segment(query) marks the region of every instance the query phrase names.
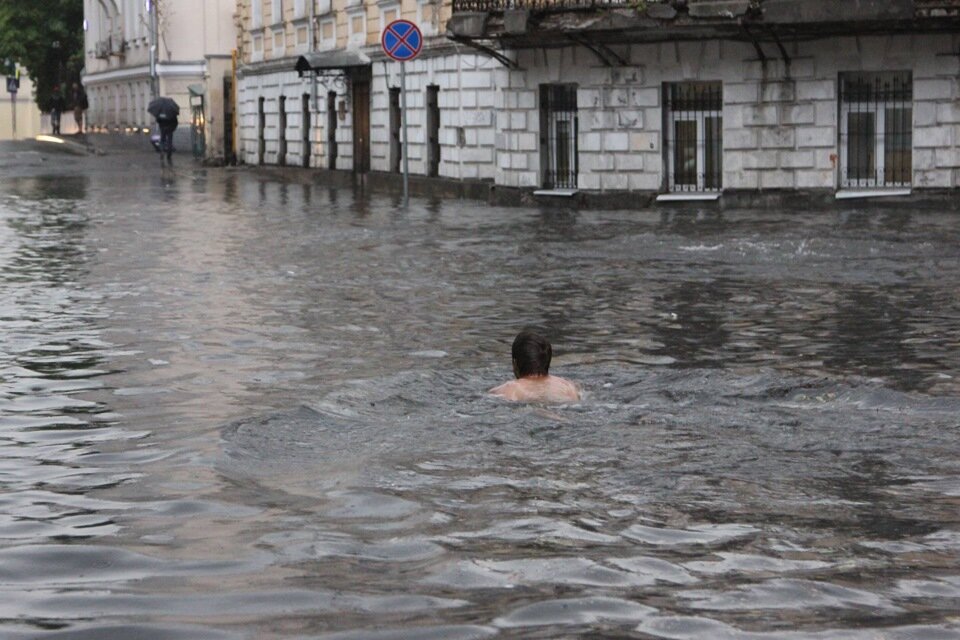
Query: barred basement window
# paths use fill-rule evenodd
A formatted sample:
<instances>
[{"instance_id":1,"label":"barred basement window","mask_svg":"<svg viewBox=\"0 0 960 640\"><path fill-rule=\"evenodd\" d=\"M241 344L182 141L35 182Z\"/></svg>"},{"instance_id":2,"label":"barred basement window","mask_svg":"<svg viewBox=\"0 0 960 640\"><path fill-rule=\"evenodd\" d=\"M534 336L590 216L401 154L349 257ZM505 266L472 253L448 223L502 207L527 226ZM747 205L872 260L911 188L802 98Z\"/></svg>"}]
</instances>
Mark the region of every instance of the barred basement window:
<instances>
[{"instance_id":1,"label":"barred basement window","mask_svg":"<svg viewBox=\"0 0 960 640\"><path fill-rule=\"evenodd\" d=\"M840 127L841 181L843 187L875 188L910 186L912 178L912 76L910 72L886 73L844 73L840 75Z\"/></svg>"},{"instance_id":2,"label":"barred basement window","mask_svg":"<svg viewBox=\"0 0 960 640\"><path fill-rule=\"evenodd\" d=\"M540 85L541 161L544 189L575 189L577 185L578 164L577 149L578 127L577 102L577 86L573 84Z\"/></svg>"},{"instance_id":3,"label":"barred basement window","mask_svg":"<svg viewBox=\"0 0 960 640\"><path fill-rule=\"evenodd\" d=\"M401 99L401 91L399 87L389 87L389 112L390 146L389 171L395 173L400 173L401 169L402 150L401 127L402 122Z\"/></svg>"},{"instance_id":4,"label":"barred basement window","mask_svg":"<svg viewBox=\"0 0 960 640\"><path fill-rule=\"evenodd\" d=\"M722 84L718 82L688 82L684 83L665 83L664 88L664 104L665 160L669 191L701 192L706 191L720 191L722 184Z\"/></svg>"}]
</instances>

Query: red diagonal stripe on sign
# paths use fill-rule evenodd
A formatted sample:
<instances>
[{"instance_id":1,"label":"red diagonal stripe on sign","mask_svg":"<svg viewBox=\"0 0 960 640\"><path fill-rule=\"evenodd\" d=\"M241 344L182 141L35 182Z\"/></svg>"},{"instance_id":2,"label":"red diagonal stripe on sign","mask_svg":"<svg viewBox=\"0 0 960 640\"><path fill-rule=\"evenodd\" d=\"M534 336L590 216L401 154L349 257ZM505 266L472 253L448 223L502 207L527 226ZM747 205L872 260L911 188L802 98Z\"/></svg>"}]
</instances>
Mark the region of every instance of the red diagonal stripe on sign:
<instances>
[{"instance_id":1,"label":"red diagonal stripe on sign","mask_svg":"<svg viewBox=\"0 0 960 640\"><path fill-rule=\"evenodd\" d=\"M398 41L392 48L388 50L388 53L392 55L402 46L406 46L412 53L416 53L416 48L411 45L406 39L414 33L414 29L410 28L407 30L406 35L401 36L395 29L393 26L387 28L387 31L393 35Z\"/></svg>"}]
</instances>

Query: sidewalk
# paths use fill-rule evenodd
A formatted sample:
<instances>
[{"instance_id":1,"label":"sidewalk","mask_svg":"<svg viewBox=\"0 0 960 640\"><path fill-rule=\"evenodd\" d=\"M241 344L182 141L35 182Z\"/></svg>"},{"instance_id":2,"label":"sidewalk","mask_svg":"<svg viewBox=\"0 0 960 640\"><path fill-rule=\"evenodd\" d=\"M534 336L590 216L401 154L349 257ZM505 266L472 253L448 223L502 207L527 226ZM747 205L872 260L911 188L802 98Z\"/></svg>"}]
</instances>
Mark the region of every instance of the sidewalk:
<instances>
[{"instance_id":1,"label":"sidewalk","mask_svg":"<svg viewBox=\"0 0 960 640\"><path fill-rule=\"evenodd\" d=\"M11 141L0 141L0 178L45 175L74 175L79 173L129 171L151 171L159 169L159 159L146 134L87 134L89 135L42 136L38 139ZM184 166L192 166L193 158L181 154Z\"/></svg>"}]
</instances>

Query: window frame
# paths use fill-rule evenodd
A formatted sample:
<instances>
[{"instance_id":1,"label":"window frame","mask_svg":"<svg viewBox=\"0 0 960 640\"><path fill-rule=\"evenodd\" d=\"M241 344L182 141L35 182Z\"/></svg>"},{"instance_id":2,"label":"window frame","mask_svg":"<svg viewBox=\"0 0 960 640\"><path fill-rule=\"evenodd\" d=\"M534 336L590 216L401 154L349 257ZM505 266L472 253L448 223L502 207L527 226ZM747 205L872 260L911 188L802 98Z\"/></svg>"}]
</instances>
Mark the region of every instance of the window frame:
<instances>
[{"instance_id":1,"label":"window frame","mask_svg":"<svg viewBox=\"0 0 960 640\"><path fill-rule=\"evenodd\" d=\"M400 19L402 15L400 3L391 1L392 2L386 2L380 5L380 32L382 33L385 29L387 25L395 20ZM385 14L390 11L396 11L396 17L392 20L388 21Z\"/></svg>"},{"instance_id":2,"label":"window frame","mask_svg":"<svg viewBox=\"0 0 960 640\"><path fill-rule=\"evenodd\" d=\"M317 50L324 51L335 49L337 44L337 26L335 17L331 16L323 18L318 21L317 46ZM331 25L331 34L330 38L325 38L323 34L325 24Z\"/></svg>"},{"instance_id":3,"label":"window frame","mask_svg":"<svg viewBox=\"0 0 960 640\"><path fill-rule=\"evenodd\" d=\"M721 81L713 82L666 82L663 87L665 136L665 170L667 191L671 193L718 193L723 191L723 85ZM678 157L679 137L676 133L678 124L682 122L695 122L695 153L694 182L678 183L676 169ZM715 87L718 93L719 100L714 108L692 109L674 109L671 97L674 88L679 89L685 85L691 87L701 85L710 90ZM718 169L715 173L717 185L708 185L707 165L711 156L718 158ZM707 122L710 118L715 120L718 131L718 136L707 138ZM715 140L718 145L718 149L710 149L710 143Z\"/></svg>"},{"instance_id":4,"label":"window frame","mask_svg":"<svg viewBox=\"0 0 960 640\"><path fill-rule=\"evenodd\" d=\"M263 24L263 5L262 0L251 0L251 25L252 29L262 28Z\"/></svg>"},{"instance_id":5,"label":"window frame","mask_svg":"<svg viewBox=\"0 0 960 640\"><path fill-rule=\"evenodd\" d=\"M861 72L841 72L838 79L839 87L838 98L839 106L838 141L840 162L839 169L840 189L865 189L872 190L896 188L908 188L912 186L913 160L913 80L911 71L894 71L881 73ZM868 167L866 177L850 177L850 159L851 140L850 115L869 114L873 116L873 168ZM903 119L907 127L905 134L910 143L908 150L910 161L907 169L907 182L887 178L887 150L889 139L896 134L889 130L887 116L890 111L905 111L910 116ZM886 78L893 80L898 77L906 80L905 91L909 91L909 100L898 101L874 96L872 100L846 99L845 87L848 80L858 78L862 81L874 81L874 88Z\"/></svg>"},{"instance_id":6,"label":"window frame","mask_svg":"<svg viewBox=\"0 0 960 640\"><path fill-rule=\"evenodd\" d=\"M360 5L346 9L347 37L347 48L354 48L366 46L367 40L367 14L365 6ZM353 30L353 22L358 16L361 20L361 29L356 34Z\"/></svg>"},{"instance_id":7,"label":"window frame","mask_svg":"<svg viewBox=\"0 0 960 640\"><path fill-rule=\"evenodd\" d=\"M540 140L541 168L540 184L544 189L555 190L578 189L580 168L579 163L579 103L578 98L579 86L575 83L544 83L539 86ZM568 124L565 132L561 132L561 123ZM567 160L565 168L561 162L562 157Z\"/></svg>"}]
</instances>

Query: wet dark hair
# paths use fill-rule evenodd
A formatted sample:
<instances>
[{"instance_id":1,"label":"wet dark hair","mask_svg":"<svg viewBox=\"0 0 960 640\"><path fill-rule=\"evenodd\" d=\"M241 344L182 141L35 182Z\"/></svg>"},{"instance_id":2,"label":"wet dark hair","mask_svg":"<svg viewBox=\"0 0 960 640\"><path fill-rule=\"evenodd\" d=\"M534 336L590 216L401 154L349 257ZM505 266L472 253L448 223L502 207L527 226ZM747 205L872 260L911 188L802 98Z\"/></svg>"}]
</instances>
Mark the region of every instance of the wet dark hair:
<instances>
[{"instance_id":1,"label":"wet dark hair","mask_svg":"<svg viewBox=\"0 0 960 640\"><path fill-rule=\"evenodd\" d=\"M514 372L517 378L521 378L529 376L547 376L552 356L552 348L548 340L540 334L530 330L523 330L516 337L512 346L512 353Z\"/></svg>"}]
</instances>

